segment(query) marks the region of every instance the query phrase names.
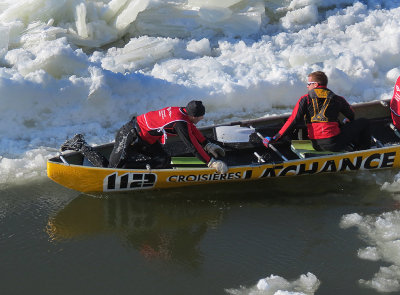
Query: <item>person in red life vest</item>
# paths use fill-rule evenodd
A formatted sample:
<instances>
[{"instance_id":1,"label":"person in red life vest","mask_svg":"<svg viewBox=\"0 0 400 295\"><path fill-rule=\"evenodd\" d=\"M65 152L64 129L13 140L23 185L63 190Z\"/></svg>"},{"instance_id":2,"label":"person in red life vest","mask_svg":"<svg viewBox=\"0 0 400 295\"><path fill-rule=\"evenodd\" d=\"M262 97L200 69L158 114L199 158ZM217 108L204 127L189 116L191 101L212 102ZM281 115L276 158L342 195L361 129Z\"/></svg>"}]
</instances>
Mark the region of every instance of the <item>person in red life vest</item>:
<instances>
[{"instance_id":1,"label":"person in red life vest","mask_svg":"<svg viewBox=\"0 0 400 295\"><path fill-rule=\"evenodd\" d=\"M396 128L398 130L400 130L400 76L399 76L394 87L393 97L392 98L390 102L390 107L393 124Z\"/></svg>"},{"instance_id":2,"label":"person in red life vest","mask_svg":"<svg viewBox=\"0 0 400 295\"><path fill-rule=\"evenodd\" d=\"M352 145L354 150L368 149L371 145L371 138L370 125L368 120L364 118L355 119L354 113L348 102L342 97L337 95L327 88L328 78L324 72L318 71L309 74L307 83L308 93L299 99L291 115L277 134L273 138L266 137L263 142L267 145L272 142L277 141L287 133L295 128L296 124L305 122L307 126L308 136L311 139L314 149L321 151L343 151L347 149ZM345 124L341 125L338 119L340 112L346 117Z\"/></svg>"},{"instance_id":3,"label":"person in red life vest","mask_svg":"<svg viewBox=\"0 0 400 295\"><path fill-rule=\"evenodd\" d=\"M224 156L225 152L221 147L208 141L195 126L199 121L203 119L205 112L205 108L201 101L192 100L188 103L186 107L167 107L159 110L153 111L134 117L127 123L120 128L116 135L113 151L111 153L108 167L115 168L130 168L131 163L129 159L138 154L150 157L148 163L153 169L170 167L170 156L164 149L162 145L166 142L168 136L178 136L185 144L192 153L210 167L215 169L219 173L226 173L228 169L226 164L223 161L214 159L220 155Z\"/></svg>"}]
</instances>

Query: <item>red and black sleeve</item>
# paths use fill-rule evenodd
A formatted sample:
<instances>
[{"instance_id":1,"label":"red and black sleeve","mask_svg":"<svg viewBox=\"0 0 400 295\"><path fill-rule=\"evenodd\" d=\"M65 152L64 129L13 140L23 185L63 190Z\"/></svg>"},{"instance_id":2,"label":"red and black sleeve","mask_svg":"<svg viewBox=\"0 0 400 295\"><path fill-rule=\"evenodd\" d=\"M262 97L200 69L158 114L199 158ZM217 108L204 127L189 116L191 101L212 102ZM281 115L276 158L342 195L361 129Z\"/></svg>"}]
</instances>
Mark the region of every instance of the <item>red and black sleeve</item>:
<instances>
[{"instance_id":1,"label":"red and black sleeve","mask_svg":"<svg viewBox=\"0 0 400 295\"><path fill-rule=\"evenodd\" d=\"M177 134L184 143L188 147L189 151L202 161L206 163L210 161L211 157L203 149L202 145L206 144L207 140L194 125L183 121L179 121L174 124L174 128Z\"/></svg>"},{"instance_id":2,"label":"red and black sleeve","mask_svg":"<svg viewBox=\"0 0 400 295\"><path fill-rule=\"evenodd\" d=\"M288 132L292 130L295 126L301 122L303 122L307 109L307 103L308 95L303 95L298 101L294 109L293 110L291 115L280 130L276 135L275 134L277 140L278 139L283 136Z\"/></svg>"}]
</instances>

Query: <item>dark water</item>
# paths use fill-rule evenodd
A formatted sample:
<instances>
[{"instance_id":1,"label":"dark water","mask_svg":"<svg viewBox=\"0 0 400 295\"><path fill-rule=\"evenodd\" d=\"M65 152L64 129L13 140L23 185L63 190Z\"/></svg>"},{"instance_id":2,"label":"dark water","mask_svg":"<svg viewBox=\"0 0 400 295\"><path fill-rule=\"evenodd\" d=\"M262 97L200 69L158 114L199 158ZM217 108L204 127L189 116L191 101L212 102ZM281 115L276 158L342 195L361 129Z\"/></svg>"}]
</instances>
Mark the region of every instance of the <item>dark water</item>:
<instances>
[{"instance_id":1,"label":"dark water","mask_svg":"<svg viewBox=\"0 0 400 295\"><path fill-rule=\"evenodd\" d=\"M282 180L202 186L182 189L103 196L88 196L63 188L45 178L28 184L3 186L0 190L0 272L1 294L196 294L227 294L226 290L252 287L261 279L274 274L291 281L308 272L313 273L322 283L315 294L379 294L358 284L358 279L370 279L379 269L381 263L362 260L357 257L357 249L367 246L355 229L343 229L338 226L342 216L349 213L376 214L394 210L395 202L389 193L382 191L374 179L388 176L366 174L348 174L290 178Z\"/></svg>"}]
</instances>

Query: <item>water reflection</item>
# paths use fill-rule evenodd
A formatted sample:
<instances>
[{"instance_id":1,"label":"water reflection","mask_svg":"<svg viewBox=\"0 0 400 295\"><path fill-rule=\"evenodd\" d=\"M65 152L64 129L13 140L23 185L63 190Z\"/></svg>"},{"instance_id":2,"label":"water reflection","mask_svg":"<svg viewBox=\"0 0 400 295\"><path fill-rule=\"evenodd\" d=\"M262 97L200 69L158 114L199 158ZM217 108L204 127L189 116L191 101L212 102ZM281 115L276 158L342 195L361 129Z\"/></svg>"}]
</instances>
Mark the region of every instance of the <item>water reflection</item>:
<instances>
[{"instance_id":1,"label":"water reflection","mask_svg":"<svg viewBox=\"0 0 400 295\"><path fill-rule=\"evenodd\" d=\"M389 193L381 192L380 187L376 182L376 175L365 174L351 175L328 175L267 181L211 185L169 190L150 191L94 197L81 194L48 218L47 231L51 241L57 243L69 240L90 239L96 236L117 236L128 249L132 249L144 258L159 261L170 261L196 269L204 262L201 244L207 234L213 229L227 228L221 226L228 216L243 217L241 225L243 240L248 240L246 228L267 230L266 236L270 239L276 235L276 239L282 241L279 232L290 232L291 228L297 228L292 224L286 224L285 214L306 224L304 228L310 228L318 220L325 220L329 214L359 210L367 212L381 212L393 207L393 201ZM265 224L271 226L253 228L253 221L250 216L259 213ZM261 237L252 239L261 244L265 242ZM332 220L335 227L339 221ZM236 237L241 235L236 230ZM249 217L246 212L251 212ZM254 237L258 237L255 232Z\"/></svg>"},{"instance_id":2,"label":"water reflection","mask_svg":"<svg viewBox=\"0 0 400 295\"><path fill-rule=\"evenodd\" d=\"M49 218L47 226L47 232L51 240L55 242L70 239L86 238L94 235L109 234L116 234L122 238L124 244L137 250L146 258L155 259L174 260L195 267L201 262L202 257L199 244L207 230L216 226L221 222L224 210L209 202L178 200L164 202L159 200L156 202L148 199L138 200L128 196L115 196L111 198L95 198L85 195L80 195L63 208L54 216Z\"/></svg>"}]
</instances>

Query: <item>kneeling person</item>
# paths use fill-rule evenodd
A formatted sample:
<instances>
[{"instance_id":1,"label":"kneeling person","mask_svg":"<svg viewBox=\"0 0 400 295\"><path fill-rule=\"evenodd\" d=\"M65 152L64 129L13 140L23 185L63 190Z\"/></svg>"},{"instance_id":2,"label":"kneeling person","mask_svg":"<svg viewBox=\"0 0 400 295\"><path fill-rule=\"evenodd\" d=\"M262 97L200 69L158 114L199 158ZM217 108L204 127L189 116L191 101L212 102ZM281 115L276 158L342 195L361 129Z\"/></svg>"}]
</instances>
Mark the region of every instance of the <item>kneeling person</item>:
<instances>
[{"instance_id":1,"label":"kneeling person","mask_svg":"<svg viewBox=\"0 0 400 295\"><path fill-rule=\"evenodd\" d=\"M205 108L201 101L190 101L186 107L167 107L160 110L149 112L133 118L119 129L116 135L114 146L109 159L108 167L113 168L135 168L137 164L136 158L143 155L150 158L147 162L152 169L169 168L171 159L162 146L166 141L168 136L178 136L195 156L219 173L225 173L229 170L227 166L223 161L214 159L220 156L224 156L225 152L221 147L208 141L194 125L204 118ZM71 149L82 152L94 166L107 167L106 159L98 160L99 156L84 141L81 135L76 135L74 138L66 142L61 148L62 150ZM214 157L210 157L209 153Z\"/></svg>"},{"instance_id":2,"label":"kneeling person","mask_svg":"<svg viewBox=\"0 0 400 295\"><path fill-rule=\"evenodd\" d=\"M113 150L110 156L109 168L128 168L132 163L128 162L130 157L138 153L151 157L150 166L155 169L169 167L171 159L162 146L166 141L168 136L178 136L182 140L192 153L210 167L215 169L220 173L226 173L228 169L226 164L222 161L214 159L219 156L224 156L225 152L221 147L208 141L194 125L204 118L205 108L201 101L193 101L188 102L187 107L168 107L158 110L146 113L133 118L127 123L117 132ZM212 154L215 158L210 157L208 153Z\"/></svg>"}]
</instances>

